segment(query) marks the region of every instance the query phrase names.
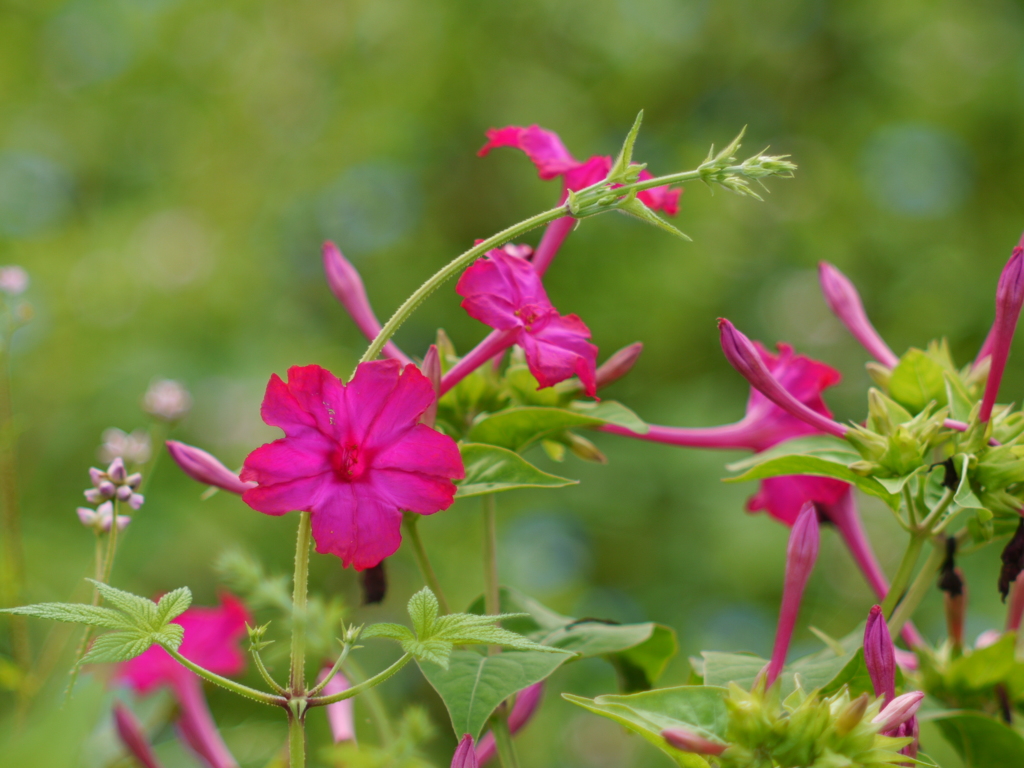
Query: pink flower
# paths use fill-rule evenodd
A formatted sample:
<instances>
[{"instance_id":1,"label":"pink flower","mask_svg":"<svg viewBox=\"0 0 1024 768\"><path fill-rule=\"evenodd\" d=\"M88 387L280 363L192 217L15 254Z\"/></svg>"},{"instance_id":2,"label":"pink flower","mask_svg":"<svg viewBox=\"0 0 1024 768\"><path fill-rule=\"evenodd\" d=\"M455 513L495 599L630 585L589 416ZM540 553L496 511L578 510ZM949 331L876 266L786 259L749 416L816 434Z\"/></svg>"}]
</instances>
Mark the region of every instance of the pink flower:
<instances>
[{"instance_id":1,"label":"pink flower","mask_svg":"<svg viewBox=\"0 0 1024 768\"><path fill-rule=\"evenodd\" d=\"M877 332L867 316L858 292L850 280L835 267L827 262L823 261L819 263L819 278L823 293L830 308L851 333L875 359L890 368L895 367L899 359Z\"/></svg>"},{"instance_id":2,"label":"pink flower","mask_svg":"<svg viewBox=\"0 0 1024 768\"><path fill-rule=\"evenodd\" d=\"M466 733L460 741L454 754L451 764L451 768L478 768L478 762L474 748L473 737Z\"/></svg>"},{"instance_id":3,"label":"pink flower","mask_svg":"<svg viewBox=\"0 0 1024 768\"><path fill-rule=\"evenodd\" d=\"M145 768L162 768L155 755L142 725L130 710L119 702L115 702L113 709L115 728L122 743L131 755Z\"/></svg>"},{"instance_id":4,"label":"pink flower","mask_svg":"<svg viewBox=\"0 0 1024 768\"><path fill-rule=\"evenodd\" d=\"M885 617L880 607L876 605L871 608L865 629L863 646L866 665L876 696L883 696L886 705L895 698L895 675L896 665L894 648Z\"/></svg>"},{"instance_id":5,"label":"pink flower","mask_svg":"<svg viewBox=\"0 0 1024 768\"><path fill-rule=\"evenodd\" d=\"M991 416L1010 351L1011 344L1024 301L1024 235L1014 250L999 279L996 294L996 317L984 346L988 348L991 359L991 366L979 415L980 422L987 422Z\"/></svg>"},{"instance_id":6,"label":"pink flower","mask_svg":"<svg viewBox=\"0 0 1024 768\"><path fill-rule=\"evenodd\" d=\"M334 742L355 741L356 737L354 722L353 698L342 700L326 706L326 713ZM329 696L344 692L350 687L347 678L339 672L334 675L323 689L322 695ZM318 683L330 672L330 667L325 667L318 678Z\"/></svg>"},{"instance_id":7,"label":"pink flower","mask_svg":"<svg viewBox=\"0 0 1024 768\"><path fill-rule=\"evenodd\" d=\"M682 728L672 728L661 731L662 737L672 746L682 751L699 754L712 755L720 755L727 749L728 745L712 741L692 731Z\"/></svg>"},{"instance_id":8,"label":"pink flower","mask_svg":"<svg viewBox=\"0 0 1024 768\"><path fill-rule=\"evenodd\" d=\"M485 157L493 148L510 147L521 149L536 166L541 179L549 180L562 176L565 190L579 190L603 180L611 170L612 158L607 156L594 156L581 163L574 158L565 147L558 135L535 125L527 127L510 126L487 130L488 141L477 154ZM643 191L637 197L650 208L663 210L667 215L675 215L678 211L678 203L682 189L673 190L666 186ZM645 170L640 172L639 179L644 181L655 177Z\"/></svg>"},{"instance_id":9,"label":"pink flower","mask_svg":"<svg viewBox=\"0 0 1024 768\"><path fill-rule=\"evenodd\" d=\"M219 488L240 495L257 484L242 482L237 475L226 467L215 457L203 450L174 440L167 440L166 446L173 459L188 476L200 483Z\"/></svg>"},{"instance_id":10,"label":"pink flower","mask_svg":"<svg viewBox=\"0 0 1024 768\"><path fill-rule=\"evenodd\" d=\"M360 364L351 382L346 385L328 371L316 365L289 368L287 384L276 375L271 376L261 410L265 423L284 429L285 437L258 448L247 457L241 476L242 481L256 481L258 486L246 491L242 499L256 510L275 516L298 509L312 513L312 531L318 552L334 554L360 571L376 565L400 547L402 510L428 515L451 506L456 489L452 480L465 477L461 457L455 441L418 421L436 398L432 384L413 364L403 367L395 360L382 360Z\"/></svg>"},{"instance_id":11,"label":"pink flower","mask_svg":"<svg viewBox=\"0 0 1024 768\"><path fill-rule=\"evenodd\" d=\"M561 316L549 301L540 278L529 262L502 249L495 249L469 267L457 283L456 292L464 298L462 306L470 316L508 335L506 346L514 342L523 348L529 368L543 389L576 375L581 379L588 395L596 395L596 370L597 347L587 341L590 337L590 330L577 315Z\"/></svg>"},{"instance_id":12,"label":"pink flower","mask_svg":"<svg viewBox=\"0 0 1024 768\"><path fill-rule=\"evenodd\" d=\"M515 702L508 716L508 725L510 734L513 735L523 728L532 717L541 702L543 696L544 682L539 682L522 690L516 695ZM476 748L476 759L481 766L490 761L496 754L496 746L494 734L489 731L480 740Z\"/></svg>"}]
</instances>

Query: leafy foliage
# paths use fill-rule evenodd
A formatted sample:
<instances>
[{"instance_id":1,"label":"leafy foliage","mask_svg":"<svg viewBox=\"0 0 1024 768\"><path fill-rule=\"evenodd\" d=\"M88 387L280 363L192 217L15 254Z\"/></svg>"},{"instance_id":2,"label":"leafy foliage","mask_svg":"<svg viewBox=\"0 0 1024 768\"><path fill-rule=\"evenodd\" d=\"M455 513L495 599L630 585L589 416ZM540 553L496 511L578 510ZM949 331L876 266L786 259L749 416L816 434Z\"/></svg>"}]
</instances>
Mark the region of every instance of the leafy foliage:
<instances>
[{"instance_id":1,"label":"leafy foliage","mask_svg":"<svg viewBox=\"0 0 1024 768\"><path fill-rule=\"evenodd\" d=\"M463 443L459 445L465 469L466 476L458 485L457 497L462 498L522 488L557 488L575 484L579 481L567 479L542 471L511 450L496 446L476 443Z\"/></svg>"}]
</instances>

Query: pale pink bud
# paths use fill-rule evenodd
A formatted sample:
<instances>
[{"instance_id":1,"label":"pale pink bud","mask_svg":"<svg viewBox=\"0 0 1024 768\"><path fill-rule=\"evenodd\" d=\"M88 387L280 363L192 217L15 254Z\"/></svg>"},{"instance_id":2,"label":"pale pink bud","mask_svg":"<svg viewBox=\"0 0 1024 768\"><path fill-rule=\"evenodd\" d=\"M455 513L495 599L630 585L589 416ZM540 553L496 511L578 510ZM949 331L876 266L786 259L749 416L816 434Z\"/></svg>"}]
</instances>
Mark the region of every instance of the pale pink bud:
<instances>
[{"instance_id":1,"label":"pale pink bud","mask_svg":"<svg viewBox=\"0 0 1024 768\"><path fill-rule=\"evenodd\" d=\"M161 420L171 422L177 421L184 417L190 410L192 406L192 398L187 388L178 381L167 379L154 381L147 390L143 398L142 405L144 411Z\"/></svg>"},{"instance_id":2,"label":"pale pink bud","mask_svg":"<svg viewBox=\"0 0 1024 768\"><path fill-rule=\"evenodd\" d=\"M10 296L17 296L27 290L30 280L27 272L19 266L5 266L0 268L0 291Z\"/></svg>"},{"instance_id":3,"label":"pale pink bud","mask_svg":"<svg viewBox=\"0 0 1024 768\"><path fill-rule=\"evenodd\" d=\"M125 468L124 462L121 457L115 457L108 468L106 473L112 482L119 484L123 484L127 477L127 472Z\"/></svg>"},{"instance_id":4,"label":"pale pink bud","mask_svg":"<svg viewBox=\"0 0 1024 768\"><path fill-rule=\"evenodd\" d=\"M543 697L544 683L540 682L521 690L516 696L515 702L509 714L508 723L510 734L515 734L525 726L537 709ZM493 733L488 732L480 740L476 748L476 756L480 765L484 765L496 755L496 747Z\"/></svg>"},{"instance_id":5,"label":"pale pink bud","mask_svg":"<svg viewBox=\"0 0 1024 768\"><path fill-rule=\"evenodd\" d=\"M125 482L126 485L133 489L137 489L141 485L142 479L141 473L134 473L128 476Z\"/></svg>"},{"instance_id":6,"label":"pale pink bud","mask_svg":"<svg viewBox=\"0 0 1024 768\"><path fill-rule=\"evenodd\" d=\"M89 473L91 481L95 487L99 487L100 483L106 481L106 474L101 470L91 466Z\"/></svg>"},{"instance_id":7,"label":"pale pink bud","mask_svg":"<svg viewBox=\"0 0 1024 768\"><path fill-rule=\"evenodd\" d=\"M682 751L706 755L720 755L727 749L729 745L714 742L691 731L681 728L671 728L661 731L662 737L672 746Z\"/></svg>"},{"instance_id":8,"label":"pale pink bud","mask_svg":"<svg viewBox=\"0 0 1024 768\"><path fill-rule=\"evenodd\" d=\"M883 696L886 703L891 702L895 696L895 679L896 663L893 645L884 614L878 605L871 607L865 630L863 646L866 666L876 695Z\"/></svg>"},{"instance_id":9,"label":"pale pink bud","mask_svg":"<svg viewBox=\"0 0 1024 768\"><path fill-rule=\"evenodd\" d=\"M996 314L990 335L991 364L979 416L980 422L987 422L991 416L1010 351L1011 344L1024 300L1024 235L1014 250L999 279L996 295Z\"/></svg>"},{"instance_id":10,"label":"pale pink bud","mask_svg":"<svg viewBox=\"0 0 1024 768\"><path fill-rule=\"evenodd\" d=\"M999 641L1003 634L998 630L990 629L981 633L976 640L974 647L975 650L979 650L990 646Z\"/></svg>"},{"instance_id":11,"label":"pale pink bud","mask_svg":"<svg viewBox=\"0 0 1024 768\"><path fill-rule=\"evenodd\" d=\"M816 412L802 403L786 390L770 373L757 349L747 337L735 328L731 322L723 318L719 322L721 345L728 361L752 386L785 411L822 432L845 438L848 428Z\"/></svg>"},{"instance_id":12,"label":"pale pink bud","mask_svg":"<svg viewBox=\"0 0 1024 768\"><path fill-rule=\"evenodd\" d=\"M188 476L200 483L217 487L240 495L257 484L253 482L244 482L239 479L238 475L230 470L212 455L201 449L177 441L167 440L166 446L173 459Z\"/></svg>"},{"instance_id":13,"label":"pale pink bud","mask_svg":"<svg viewBox=\"0 0 1024 768\"><path fill-rule=\"evenodd\" d=\"M420 418L420 422L432 428L435 424L441 385L442 374L439 353L436 345L432 344L424 357L421 370L431 383L434 389L435 397L433 401Z\"/></svg>"},{"instance_id":14,"label":"pale pink bud","mask_svg":"<svg viewBox=\"0 0 1024 768\"><path fill-rule=\"evenodd\" d=\"M343 255L333 242L325 242L322 249L323 264L329 288L351 317L358 328L369 341L373 341L379 333L382 327L375 314L370 303L362 280L357 270ZM413 362L389 340L382 349L385 356L398 360L404 365Z\"/></svg>"},{"instance_id":15,"label":"pale pink bud","mask_svg":"<svg viewBox=\"0 0 1024 768\"><path fill-rule=\"evenodd\" d=\"M858 292L850 280L834 266L822 260L819 264L819 279L826 301L833 312L852 334L873 357L887 367L892 368L898 363L898 358L876 331L867 316Z\"/></svg>"},{"instance_id":16,"label":"pale pink bud","mask_svg":"<svg viewBox=\"0 0 1024 768\"><path fill-rule=\"evenodd\" d=\"M132 493L129 498L128 501L129 506L133 509L136 510L140 509L144 502L144 496L140 494L136 493Z\"/></svg>"},{"instance_id":17,"label":"pale pink bud","mask_svg":"<svg viewBox=\"0 0 1024 768\"><path fill-rule=\"evenodd\" d=\"M623 377L632 369L643 350L642 342L636 342L615 352L601 365L596 369L595 377L598 388L606 386Z\"/></svg>"},{"instance_id":18,"label":"pale pink bud","mask_svg":"<svg viewBox=\"0 0 1024 768\"><path fill-rule=\"evenodd\" d=\"M112 502L106 502L97 509L97 524L102 532L109 532L112 526L114 514L114 508ZM117 518L118 531L123 530L131 521L130 517L123 515L118 515Z\"/></svg>"},{"instance_id":19,"label":"pale pink bud","mask_svg":"<svg viewBox=\"0 0 1024 768\"><path fill-rule=\"evenodd\" d=\"M83 525L87 527L94 527L97 520L97 514L95 510L85 507L78 507L76 510L77 515Z\"/></svg>"},{"instance_id":20,"label":"pale pink bud","mask_svg":"<svg viewBox=\"0 0 1024 768\"><path fill-rule=\"evenodd\" d=\"M122 743L131 755L145 768L161 768L142 726L133 713L120 703L115 703L113 709L115 728Z\"/></svg>"},{"instance_id":21,"label":"pale pink bud","mask_svg":"<svg viewBox=\"0 0 1024 768\"><path fill-rule=\"evenodd\" d=\"M920 691L912 691L896 697L882 709L872 722L880 725L880 732L888 732L895 729L915 716L926 694Z\"/></svg>"},{"instance_id":22,"label":"pale pink bud","mask_svg":"<svg viewBox=\"0 0 1024 768\"><path fill-rule=\"evenodd\" d=\"M782 672L797 619L804 590L808 582L818 555L820 540L817 510L813 502L808 502L803 507L792 529L788 544L783 596L773 654L766 671L766 685L771 686Z\"/></svg>"},{"instance_id":23,"label":"pale pink bud","mask_svg":"<svg viewBox=\"0 0 1024 768\"><path fill-rule=\"evenodd\" d=\"M479 764L476 755L472 737L467 733L460 741L454 754L451 764L451 768L478 768Z\"/></svg>"},{"instance_id":24,"label":"pale pink bud","mask_svg":"<svg viewBox=\"0 0 1024 768\"><path fill-rule=\"evenodd\" d=\"M97 489L102 497L106 499L112 498L117 493L117 487L111 482L107 480L103 480L97 485Z\"/></svg>"},{"instance_id":25,"label":"pale pink bud","mask_svg":"<svg viewBox=\"0 0 1024 768\"><path fill-rule=\"evenodd\" d=\"M132 495L132 489L126 485L122 485L117 488L116 497L121 501L128 501Z\"/></svg>"},{"instance_id":26,"label":"pale pink bud","mask_svg":"<svg viewBox=\"0 0 1024 768\"><path fill-rule=\"evenodd\" d=\"M327 705L326 712L334 742L355 741L356 737L354 724L353 699L346 699ZM341 693L349 688L349 683L343 674L337 672L322 690L322 696L330 696ZM318 678L319 683L330 671L331 667L325 667Z\"/></svg>"},{"instance_id":27,"label":"pale pink bud","mask_svg":"<svg viewBox=\"0 0 1024 768\"><path fill-rule=\"evenodd\" d=\"M95 504L99 504L107 498L99 489L95 488L85 490L83 495L89 503Z\"/></svg>"}]
</instances>

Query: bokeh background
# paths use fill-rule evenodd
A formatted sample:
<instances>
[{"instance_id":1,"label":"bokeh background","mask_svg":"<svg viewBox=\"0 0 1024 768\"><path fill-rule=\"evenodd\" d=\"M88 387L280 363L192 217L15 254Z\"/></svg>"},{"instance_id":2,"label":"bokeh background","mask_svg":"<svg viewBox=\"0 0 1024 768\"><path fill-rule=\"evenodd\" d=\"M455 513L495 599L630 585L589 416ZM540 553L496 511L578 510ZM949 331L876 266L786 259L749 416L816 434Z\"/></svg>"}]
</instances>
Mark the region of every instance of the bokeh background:
<instances>
[{"instance_id":1,"label":"bokeh background","mask_svg":"<svg viewBox=\"0 0 1024 768\"><path fill-rule=\"evenodd\" d=\"M961 363L972 357L991 321L995 280L1024 226L1024 4L1007 0L836 3L825 0L519 0L515 3L393 0L5 0L0 6L0 262L28 269L35 320L17 336L13 372L30 601L68 599L90 566L92 541L74 515L105 428L146 428L138 400L154 377L174 377L191 388L196 405L174 436L213 451L232 467L276 432L261 424L257 410L269 373L311 362L347 373L365 345L324 284L318 246L333 238L362 272L379 315L386 316L419 282L474 241L553 204L560 191L512 149L475 157L487 127L536 123L559 132L576 157L614 153L639 108L647 114L636 155L658 173L691 168L747 125L746 150L790 153L801 167L794 181L772 181L764 204L691 184L676 223L695 240L687 244L620 216L588 220L571 236L545 282L557 307L585 318L603 355L639 339L646 348L631 376L606 391L654 423L697 426L740 417L747 390L716 347L715 318L727 315L755 339L786 341L842 370L844 381L828 397L839 419L863 414L866 356L829 314L816 288L815 263L827 258L853 277L878 328L897 351L944 335ZM582 482L572 489L500 497L501 568L504 580L568 614L664 622L678 630L681 652L663 681L685 681L688 657L704 649L769 651L781 586L786 529L742 508L752 488L721 484L726 456L601 437L608 466L532 459ZM218 586L210 564L225 547L238 544L281 573L289 572L295 520L261 516L225 493L200 501L200 488L163 460L118 560L114 583L145 595L188 584L201 604L214 602ZM591 696L614 689L613 672L595 660L556 672L540 715L519 740L523 765L607 768L668 764L654 749L557 698L558 689ZM10 695L2 693L4 765L102 766L106 693L95 679L61 712L58 679L26 724L13 721ZM454 603L466 604L481 590L479 502L468 499L420 526ZM802 614L810 624L840 636L861 620L873 599L830 531ZM246 766L264 765L285 733L275 712L211 691L212 708ZM487 329L465 316L448 284L396 336L409 354L422 355L439 325L466 351ZM394 706L411 701L426 706L438 733L425 747L436 765L447 765L454 742L442 707L413 668L382 688ZM963 562L971 592L970 638L1003 620L995 591L996 547ZM357 621L396 620L419 579L405 551L391 560L391 592L383 607L352 610ZM879 553L891 573L904 543L887 511L865 499L862 507ZM314 556L313 584L357 606L356 577L331 558ZM157 739L168 766L192 766L168 728ZM919 624L934 639L943 632L939 599L930 598ZM1024 393L1024 369L1011 363L1004 400ZM377 642L362 654L371 669L394 653ZM820 647L804 628L793 652ZM925 749L947 757L926 730ZM313 737L327 738L319 713ZM37 643L48 627L32 624Z\"/></svg>"}]
</instances>

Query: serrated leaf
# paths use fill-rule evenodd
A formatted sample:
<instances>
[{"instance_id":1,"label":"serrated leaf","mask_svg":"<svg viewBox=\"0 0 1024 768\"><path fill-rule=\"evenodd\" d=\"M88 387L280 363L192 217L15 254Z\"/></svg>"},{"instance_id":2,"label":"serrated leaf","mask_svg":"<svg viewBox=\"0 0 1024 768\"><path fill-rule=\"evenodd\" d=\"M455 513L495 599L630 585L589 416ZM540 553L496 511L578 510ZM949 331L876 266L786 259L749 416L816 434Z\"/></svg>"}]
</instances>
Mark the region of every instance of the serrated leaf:
<instances>
[{"instance_id":1,"label":"serrated leaf","mask_svg":"<svg viewBox=\"0 0 1024 768\"><path fill-rule=\"evenodd\" d=\"M154 642L152 634L143 632L128 631L107 633L96 638L93 642L88 653L82 659L82 663L113 663L125 661L141 654L147 650Z\"/></svg>"},{"instance_id":2,"label":"serrated leaf","mask_svg":"<svg viewBox=\"0 0 1024 768\"><path fill-rule=\"evenodd\" d=\"M566 660L565 655L530 651L512 651L487 656L470 651L452 651L447 670L429 662L420 665L423 674L441 697L449 712L456 735L469 734L477 738L488 719L500 703L515 693L546 678Z\"/></svg>"},{"instance_id":3,"label":"serrated leaf","mask_svg":"<svg viewBox=\"0 0 1024 768\"><path fill-rule=\"evenodd\" d=\"M439 604L436 597L428 587L424 587L410 598L407 609L413 624L417 638L426 639L432 636L432 628L438 617L439 609Z\"/></svg>"},{"instance_id":4,"label":"serrated leaf","mask_svg":"<svg viewBox=\"0 0 1024 768\"><path fill-rule=\"evenodd\" d=\"M450 656L454 647L453 643L440 639L433 638L425 640L411 639L402 642L403 649L414 657L418 662L425 661L431 662L443 668L448 670Z\"/></svg>"},{"instance_id":5,"label":"serrated leaf","mask_svg":"<svg viewBox=\"0 0 1024 768\"><path fill-rule=\"evenodd\" d=\"M522 488L554 488L577 484L578 481L564 478L542 471L511 450L497 446L477 443L462 443L459 447L465 469L465 477L457 486L456 498L464 498Z\"/></svg>"},{"instance_id":6,"label":"serrated leaf","mask_svg":"<svg viewBox=\"0 0 1024 768\"><path fill-rule=\"evenodd\" d=\"M803 455L789 455L759 463L738 477L726 478L725 482L742 482L780 476L801 475L823 476L842 480L855 486L867 493L881 499L894 509L899 509L899 497L890 493L875 478L859 476L843 464L819 456Z\"/></svg>"},{"instance_id":7,"label":"serrated leaf","mask_svg":"<svg viewBox=\"0 0 1024 768\"><path fill-rule=\"evenodd\" d=\"M62 603L45 603L40 604L4 609L0 612L46 619L109 629L132 629L135 625L126 617L117 611L107 608L82 604Z\"/></svg>"},{"instance_id":8,"label":"serrated leaf","mask_svg":"<svg viewBox=\"0 0 1024 768\"><path fill-rule=\"evenodd\" d=\"M190 607L192 600L192 595L190 591L186 586L167 593L157 602L157 620L160 625L166 624L183 613Z\"/></svg>"},{"instance_id":9,"label":"serrated leaf","mask_svg":"<svg viewBox=\"0 0 1024 768\"><path fill-rule=\"evenodd\" d=\"M107 603L123 612L133 619L140 625L156 628L163 623L157 620L158 613L156 604L148 599L113 587L107 584L91 579L86 579L93 584Z\"/></svg>"}]
</instances>

